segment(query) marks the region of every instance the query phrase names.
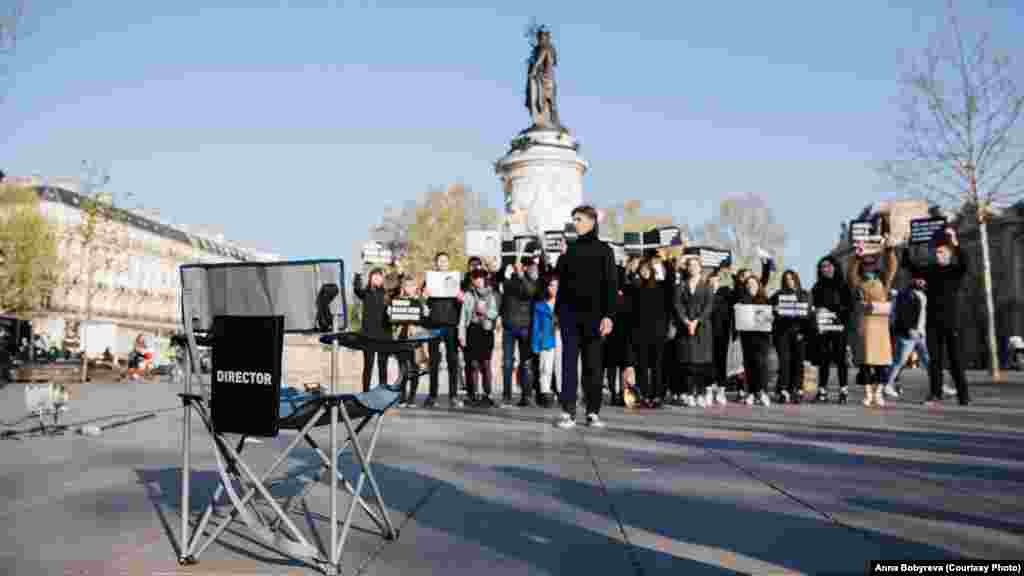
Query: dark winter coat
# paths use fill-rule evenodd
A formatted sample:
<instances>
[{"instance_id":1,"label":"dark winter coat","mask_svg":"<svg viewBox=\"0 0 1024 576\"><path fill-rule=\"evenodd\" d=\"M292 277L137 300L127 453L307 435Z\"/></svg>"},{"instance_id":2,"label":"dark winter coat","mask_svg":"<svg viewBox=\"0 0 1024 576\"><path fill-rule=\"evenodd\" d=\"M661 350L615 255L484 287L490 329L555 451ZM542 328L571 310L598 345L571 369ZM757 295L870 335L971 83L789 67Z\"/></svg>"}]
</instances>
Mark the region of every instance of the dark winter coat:
<instances>
[{"instance_id":1,"label":"dark winter coat","mask_svg":"<svg viewBox=\"0 0 1024 576\"><path fill-rule=\"evenodd\" d=\"M817 280L811 291L812 296L811 300L814 308L824 308L837 315L839 324L846 325L850 317L852 306L852 293L842 273L842 268L832 256L826 256L819 261L818 265ZM831 279L822 276L820 270L822 264L827 261L831 263L835 271Z\"/></svg>"},{"instance_id":2,"label":"dark winter coat","mask_svg":"<svg viewBox=\"0 0 1024 576\"><path fill-rule=\"evenodd\" d=\"M965 252L958 247L952 247L954 261L949 266L940 266L934 263L924 266L917 265L910 261L908 253L904 252L903 264L910 270L913 275L923 278L927 283L926 295L927 299L926 320L929 330L933 327L955 327L959 325L960 311L958 294L968 269L968 258Z\"/></svg>"},{"instance_id":3,"label":"dark winter coat","mask_svg":"<svg viewBox=\"0 0 1024 576\"><path fill-rule=\"evenodd\" d=\"M358 277L354 287L354 294L363 302L362 310L361 333L369 337L378 338L389 338L391 334L391 328L387 315L389 300L387 293L384 288L368 288Z\"/></svg>"},{"instance_id":4,"label":"dark winter coat","mask_svg":"<svg viewBox=\"0 0 1024 576\"><path fill-rule=\"evenodd\" d=\"M688 282L684 278L677 286L675 291L674 314L677 323L676 340L677 362L684 364L711 364L713 357L713 335L710 321L713 308L713 295L707 285L703 283L698 284L695 291L691 292ZM686 327L686 320L699 320L695 334L691 337Z\"/></svg>"},{"instance_id":5,"label":"dark winter coat","mask_svg":"<svg viewBox=\"0 0 1024 576\"><path fill-rule=\"evenodd\" d=\"M613 252L610 246L598 239L596 229L586 234L579 236L558 259L557 270L559 281L559 289L557 297L556 312L561 317L565 309L571 309L570 315L580 324L592 324L596 326L604 318L614 318L618 293L618 272Z\"/></svg>"},{"instance_id":6,"label":"dark winter coat","mask_svg":"<svg viewBox=\"0 0 1024 576\"><path fill-rule=\"evenodd\" d=\"M521 275L515 274L507 280L502 276L499 277L501 292L501 308L502 327L512 329L530 329L532 322L532 316L533 304L539 293L539 282L525 273Z\"/></svg>"}]
</instances>

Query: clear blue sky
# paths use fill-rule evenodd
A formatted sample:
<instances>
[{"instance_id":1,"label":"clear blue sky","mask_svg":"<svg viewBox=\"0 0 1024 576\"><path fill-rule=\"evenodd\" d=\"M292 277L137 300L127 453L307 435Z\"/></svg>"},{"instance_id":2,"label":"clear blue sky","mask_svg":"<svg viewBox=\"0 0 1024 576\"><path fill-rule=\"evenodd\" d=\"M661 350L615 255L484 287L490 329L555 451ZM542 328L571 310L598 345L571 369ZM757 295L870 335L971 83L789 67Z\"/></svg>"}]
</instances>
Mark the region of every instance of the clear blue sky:
<instances>
[{"instance_id":1,"label":"clear blue sky","mask_svg":"<svg viewBox=\"0 0 1024 576\"><path fill-rule=\"evenodd\" d=\"M491 165L529 120L523 105L524 63L529 48L522 32L532 15L553 26L559 58L560 115L580 140L592 168L585 183L586 199L601 206L636 197L651 211L669 211L678 221L700 226L726 195L751 192L765 196L788 231L785 262L812 279L814 262L836 240L840 222L877 198L894 196L876 177L871 163L890 155L900 130L897 81L904 55L923 48L944 1L860 2L279 2L81 2L30 1L30 36L19 45L0 112L0 167L10 174L75 175L83 158L109 166L114 194L131 193L175 222L217 225L230 238L294 258L341 256L349 260L387 205L397 205L433 187L460 180L485 195L492 207L502 207L501 191ZM1018 1L993 2L987 13L997 40L1014 55L1021 54L1024 17ZM983 2L969 2L970 11L985 12Z\"/></svg>"}]
</instances>

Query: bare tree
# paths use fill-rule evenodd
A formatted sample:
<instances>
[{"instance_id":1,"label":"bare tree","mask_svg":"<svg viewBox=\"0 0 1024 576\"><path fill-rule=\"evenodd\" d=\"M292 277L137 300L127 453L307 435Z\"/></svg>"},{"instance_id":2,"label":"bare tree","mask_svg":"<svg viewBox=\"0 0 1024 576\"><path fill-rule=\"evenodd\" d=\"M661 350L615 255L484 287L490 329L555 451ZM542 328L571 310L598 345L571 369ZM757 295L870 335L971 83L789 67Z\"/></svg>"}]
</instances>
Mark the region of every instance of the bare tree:
<instances>
[{"instance_id":1,"label":"bare tree","mask_svg":"<svg viewBox=\"0 0 1024 576\"><path fill-rule=\"evenodd\" d=\"M726 198L720 203L719 212L713 219L705 224L699 235L700 240L728 250L733 254L734 266L752 268L753 263L759 261L759 250L763 250L773 255L777 264L781 264L781 254L786 242L786 235L783 225L775 221L774 214L764 199L755 193Z\"/></svg>"},{"instance_id":2,"label":"bare tree","mask_svg":"<svg viewBox=\"0 0 1024 576\"><path fill-rule=\"evenodd\" d=\"M75 294L81 296L84 324L82 339L82 381L86 382L88 369L86 357L88 328L95 316L94 305L97 297L103 290L113 290L118 276L127 270L128 263L126 230L123 211L115 207L111 195L103 193L103 188L110 180L108 172L92 163L83 161L79 185L82 198L80 204L80 220L64 230L65 256L64 296L68 298Z\"/></svg>"},{"instance_id":3,"label":"bare tree","mask_svg":"<svg viewBox=\"0 0 1024 576\"><path fill-rule=\"evenodd\" d=\"M906 121L903 141L897 159L882 164L882 173L904 188L939 205L976 219L982 254L982 275L986 304L990 374L996 380L1000 379L993 296L988 224L998 212L1024 196L1024 173L1019 170L1024 162L1019 120L1024 110L1024 98L1015 82L1016 70L1012 69L1008 56L992 48L990 34L984 31L968 31L951 0L948 6L948 24L934 35L920 58L911 65L903 80L905 92L903 105Z\"/></svg>"}]
</instances>

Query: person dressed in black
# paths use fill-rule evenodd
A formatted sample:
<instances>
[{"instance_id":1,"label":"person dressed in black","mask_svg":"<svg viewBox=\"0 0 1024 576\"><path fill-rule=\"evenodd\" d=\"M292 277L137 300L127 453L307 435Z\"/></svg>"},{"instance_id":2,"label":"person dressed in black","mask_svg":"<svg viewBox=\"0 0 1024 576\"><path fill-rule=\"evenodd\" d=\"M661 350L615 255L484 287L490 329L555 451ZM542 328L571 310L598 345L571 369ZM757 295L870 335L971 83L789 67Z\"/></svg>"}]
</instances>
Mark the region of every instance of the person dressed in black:
<instances>
[{"instance_id":1,"label":"person dressed in black","mask_svg":"<svg viewBox=\"0 0 1024 576\"><path fill-rule=\"evenodd\" d=\"M818 365L818 390L817 401L826 403L829 399L828 386L832 365L836 367L839 390L838 403L848 402L848 383L849 369L847 355L847 328L852 307L852 295L838 263L832 256L826 256L819 261L817 268L817 280L812 289L812 303L816 311L828 311L836 316L835 321L843 329L835 331L818 332L813 344Z\"/></svg>"},{"instance_id":2,"label":"person dressed in black","mask_svg":"<svg viewBox=\"0 0 1024 576\"><path fill-rule=\"evenodd\" d=\"M498 277L501 295L501 304L503 385L502 400L505 405L511 405L513 397L513 372L516 364L515 352L518 348L518 379L521 395L518 406L525 407L532 404L532 358L530 332L534 300L539 296L539 269L534 258L516 258L515 263L507 266Z\"/></svg>"},{"instance_id":3,"label":"person dressed in black","mask_svg":"<svg viewBox=\"0 0 1024 576\"><path fill-rule=\"evenodd\" d=\"M581 206L573 210L573 221L578 237L559 258L556 267L560 283L556 306L563 347L561 402L563 411L557 424L559 428L568 429L574 427L576 422L577 391L579 384L577 364L582 354L583 375L582 384L587 414L586 424L595 427L605 426L599 417L602 401L602 368L601 349L602 339L611 333L614 327L613 318L618 290L618 275L612 249L597 237L597 212L592 206Z\"/></svg>"},{"instance_id":4,"label":"person dressed in black","mask_svg":"<svg viewBox=\"0 0 1024 576\"><path fill-rule=\"evenodd\" d=\"M794 317L779 313L779 307L792 303L809 306L809 295L802 287L798 273L793 270L786 270L782 276L782 287L770 298L770 303L777 311L773 326L773 339L779 362L779 372L777 398L778 403L800 403L802 399L802 385L804 361L806 356L806 337L809 332L809 316Z\"/></svg>"},{"instance_id":5,"label":"person dressed in black","mask_svg":"<svg viewBox=\"0 0 1024 576\"><path fill-rule=\"evenodd\" d=\"M713 295L711 322L713 341L713 380L716 385L715 399L718 404L726 404L726 392L728 381L728 375L727 371L729 348L734 335L731 302L731 288L720 286L720 269L716 269L710 273L707 279L708 286Z\"/></svg>"},{"instance_id":6,"label":"person dressed in black","mask_svg":"<svg viewBox=\"0 0 1024 576\"><path fill-rule=\"evenodd\" d=\"M391 329L387 316L387 310L389 299L384 284L384 271L379 268L374 268L369 272L368 279L365 285L361 274L356 274L354 281L354 294L363 302L362 311L361 333L368 337L378 339L391 339ZM377 363L379 384L386 384L388 358L385 353L368 350L363 350L364 362L362 377L363 392L369 391L374 364Z\"/></svg>"},{"instance_id":7,"label":"person dressed in black","mask_svg":"<svg viewBox=\"0 0 1024 576\"><path fill-rule=\"evenodd\" d=\"M948 227L938 233L934 243L934 262L924 266L912 262L908 253L904 251L904 264L915 277L922 278L926 284L926 325L929 366L930 394L924 403L929 404L941 402L943 398L943 381L944 353L948 353L950 372L956 388L958 400L961 405L969 404L970 399L967 381L961 357L961 347L959 325L959 291L968 268L968 257L961 249L957 234L953 228Z\"/></svg>"},{"instance_id":8,"label":"person dressed in black","mask_svg":"<svg viewBox=\"0 0 1024 576\"><path fill-rule=\"evenodd\" d=\"M767 392L767 385L771 377L772 336L770 332L737 331L742 345L744 368L747 390L745 401L747 405L753 405L756 401L766 407L772 404ZM745 289L738 303L748 305L769 305L769 300L762 285L757 278L751 274L746 274L744 283Z\"/></svg>"},{"instance_id":9,"label":"person dressed in black","mask_svg":"<svg viewBox=\"0 0 1024 576\"><path fill-rule=\"evenodd\" d=\"M460 366L457 342L457 327L460 317L463 292L459 290L457 298L435 298L424 289L423 295L427 300L429 311L429 323L442 337L429 343L430 365L430 382L429 395L424 404L425 408L435 407L439 392L440 348L443 341L445 352L449 385L449 405L454 408L462 408L464 404L459 397L459 380ZM449 270L449 254L440 251L435 258L435 267L437 271L445 272Z\"/></svg>"},{"instance_id":10,"label":"person dressed in black","mask_svg":"<svg viewBox=\"0 0 1024 576\"><path fill-rule=\"evenodd\" d=\"M665 382L663 376L663 353L670 313L669 298L665 296L668 290L670 295L674 287L656 279L655 272L651 261L645 258L639 265L631 286L627 287L632 305L632 320L631 325L633 353L635 360L636 382L640 392L641 405L648 408L656 408L661 406L665 395Z\"/></svg>"}]
</instances>

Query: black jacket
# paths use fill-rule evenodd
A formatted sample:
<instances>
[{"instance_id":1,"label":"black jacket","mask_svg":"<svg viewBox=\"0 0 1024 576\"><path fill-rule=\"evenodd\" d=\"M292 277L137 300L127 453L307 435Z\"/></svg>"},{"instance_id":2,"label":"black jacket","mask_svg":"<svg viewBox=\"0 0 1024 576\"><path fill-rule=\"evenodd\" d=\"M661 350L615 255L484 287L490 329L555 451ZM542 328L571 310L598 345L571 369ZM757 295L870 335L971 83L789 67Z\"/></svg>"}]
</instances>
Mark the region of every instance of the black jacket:
<instances>
[{"instance_id":1,"label":"black jacket","mask_svg":"<svg viewBox=\"0 0 1024 576\"><path fill-rule=\"evenodd\" d=\"M910 261L909 252L904 252L903 266L911 271L913 275L923 277L927 283L926 295L927 297L926 320L928 327L954 327L959 325L959 304L958 293L960 289L968 268L968 259L965 252L954 246L953 251L954 262L947 266L941 266L934 264L919 266Z\"/></svg>"},{"instance_id":2,"label":"black jacket","mask_svg":"<svg viewBox=\"0 0 1024 576\"><path fill-rule=\"evenodd\" d=\"M498 277L501 289L501 300L500 304L502 323L503 327L514 329L530 329L532 322L532 313L533 303L539 294L539 281L530 278L528 274L519 275L514 273L512 277L506 280L502 273Z\"/></svg>"},{"instance_id":3,"label":"black jacket","mask_svg":"<svg viewBox=\"0 0 1024 576\"><path fill-rule=\"evenodd\" d=\"M819 261L818 266L818 275L817 280L811 291L812 295L812 303L815 308L824 308L837 315L837 322L843 325L847 324L852 306L852 293L842 273L842 269L837 261L829 255ZM835 271L831 279L821 276L820 267L826 261L831 263Z\"/></svg>"},{"instance_id":4,"label":"black jacket","mask_svg":"<svg viewBox=\"0 0 1024 576\"><path fill-rule=\"evenodd\" d=\"M713 332L713 336L716 341L723 341L731 339L734 331L733 310L734 298L732 289L727 287L720 287L714 295L711 322Z\"/></svg>"},{"instance_id":5,"label":"black jacket","mask_svg":"<svg viewBox=\"0 0 1024 576\"><path fill-rule=\"evenodd\" d=\"M669 320L673 313L673 309L666 296L666 287L663 280L650 287L642 287L635 284L627 287L625 291L629 296L631 303L631 330L633 342L639 345L663 344L666 339ZM617 318L616 326L621 325L621 321ZM669 290L675 287L669 286Z\"/></svg>"},{"instance_id":6,"label":"black jacket","mask_svg":"<svg viewBox=\"0 0 1024 576\"><path fill-rule=\"evenodd\" d=\"M560 314L567 308L572 310L572 314L578 322L585 323L597 322L604 318L614 318L618 291L618 273L612 249L597 238L596 229L589 233L578 237L576 241L569 244L568 249L558 260L557 269L559 280L559 288L555 310Z\"/></svg>"},{"instance_id":7,"label":"black jacket","mask_svg":"<svg viewBox=\"0 0 1024 576\"><path fill-rule=\"evenodd\" d=\"M787 317L776 315L773 324L773 334L777 337L788 334L798 333L806 335L810 332L810 315L802 318L792 317ZM797 302L809 303L810 299L810 295L804 290L791 290L783 288L773 294L769 302L774 307L778 306L783 296L795 296Z\"/></svg>"},{"instance_id":8,"label":"black jacket","mask_svg":"<svg viewBox=\"0 0 1024 576\"><path fill-rule=\"evenodd\" d=\"M365 286L361 275L357 275L354 284L354 293L363 302L361 329L361 333L367 336L377 338L390 338L391 328L387 316L388 299L386 291L382 288L375 289Z\"/></svg>"}]
</instances>

